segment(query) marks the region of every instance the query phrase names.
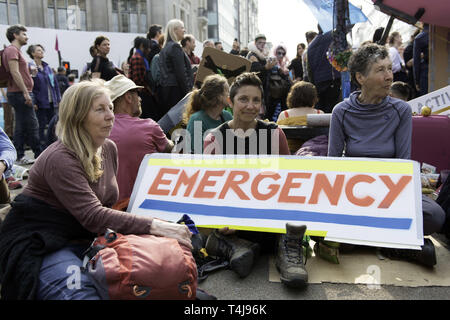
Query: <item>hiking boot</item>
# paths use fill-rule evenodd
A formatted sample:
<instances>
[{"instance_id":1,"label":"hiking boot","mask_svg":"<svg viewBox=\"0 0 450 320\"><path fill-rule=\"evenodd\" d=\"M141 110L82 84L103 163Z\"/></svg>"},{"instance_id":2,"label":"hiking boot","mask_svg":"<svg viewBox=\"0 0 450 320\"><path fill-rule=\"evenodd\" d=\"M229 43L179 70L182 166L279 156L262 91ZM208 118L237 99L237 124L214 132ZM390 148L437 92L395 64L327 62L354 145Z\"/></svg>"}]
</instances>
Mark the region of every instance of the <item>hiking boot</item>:
<instances>
[{"instance_id":1,"label":"hiking boot","mask_svg":"<svg viewBox=\"0 0 450 320\"><path fill-rule=\"evenodd\" d=\"M304 262L303 238L307 228L305 225L298 226L287 223L286 226L286 234L280 235L276 259L276 266L280 274L280 278L281 282L290 287L303 287L307 284L308 278L308 274L304 266L306 262L306 258Z\"/></svg>"},{"instance_id":2,"label":"hiking boot","mask_svg":"<svg viewBox=\"0 0 450 320\"><path fill-rule=\"evenodd\" d=\"M248 241L249 240L242 239L234 235L223 235L216 230L210 234L207 240L205 248L208 255L216 257L222 257L229 260L230 268L238 274L242 278L248 276L259 253L260 249L259 244Z\"/></svg>"},{"instance_id":3,"label":"hiking boot","mask_svg":"<svg viewBox=\"0 0 450 320\"><path fill-rule=\"evenodd\" d=\"M434 245L430 239L424 238L424 244L421 250L407 249L382 248L381 253L387 257L393 260L405 260L418 263L424 266L429 267L433 267L437 263L435 249Z\"/></svg>"}]
</instances>

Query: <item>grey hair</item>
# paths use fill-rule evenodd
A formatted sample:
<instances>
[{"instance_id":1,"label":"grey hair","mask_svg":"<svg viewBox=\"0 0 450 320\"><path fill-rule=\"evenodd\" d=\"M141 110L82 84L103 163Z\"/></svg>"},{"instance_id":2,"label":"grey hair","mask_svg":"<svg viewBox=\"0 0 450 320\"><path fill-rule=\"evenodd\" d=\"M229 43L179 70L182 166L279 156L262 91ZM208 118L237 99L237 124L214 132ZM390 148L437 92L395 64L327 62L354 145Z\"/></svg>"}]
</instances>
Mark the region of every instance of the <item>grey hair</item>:
<instances>
[{"instance_id":1,"label":"grey hair","mask_svg":"<svg viewBox=\"0 0 450 320\"><path fill-rule=\"evenodd\" d=\"M386 48L386 47L376 44L371 43L361 47L355 52L353 53L348 62L348 66L351 77L352 82L359 87L361 86L356 79L356 73L360 73L365 76L367 75L373 63L375 63L378 59L382 60L390 56Z\"/></svg>"}]
</instances>

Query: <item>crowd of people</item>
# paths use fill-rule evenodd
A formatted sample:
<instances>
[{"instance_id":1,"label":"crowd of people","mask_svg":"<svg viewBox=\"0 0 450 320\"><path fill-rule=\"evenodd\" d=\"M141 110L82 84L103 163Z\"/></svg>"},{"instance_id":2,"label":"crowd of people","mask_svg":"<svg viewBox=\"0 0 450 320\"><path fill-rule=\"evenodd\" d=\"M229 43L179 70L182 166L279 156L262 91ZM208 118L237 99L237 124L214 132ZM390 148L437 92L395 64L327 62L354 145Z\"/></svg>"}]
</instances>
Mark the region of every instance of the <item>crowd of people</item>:
<instances>
[{"instance_id":1,"label":"crowd of people","mask_svg":"<svg viewBox=\"0 0 450 320\"><path fill-rule=\"evenodd\" d=\"M23 164L31 164L28 185L16 199L0 230L0 268L2 283L2 297L41 299L100 299L88 275L83 275L81 290L67 290L64 285L69 274L62 272L69 265L81 266L84 252L92 241L94 234L104 233L107 227L125 234L154 234L173 238L189 248L191 235L186 226L112 209L114 205L129 201L142 159L146 154L175 152L217 154L293 155L303 146L287 138L279 125L305 125L308 114L331 114L330 134L327 143L327 155L333 157L364 157L410 159L412 116L407 100L427 92L425 77L428 69L427 26L412 39L402 54L402 36L397 32L392 33L386 46L370 40L352 53L348 65L354 90L347 99L342 96L340 73L328 62L326 54L332 40L332 34L312 31L306 33L307 45L299 43L295 59L288 61L286 45L276 45L271 53L266 48L266 35L260 34L243 50L236 38L230 54L244 57L251 62L251 70L237 76L231 84L223 75L210 75L200 83L195 81L201 60L194 53L196 38L188 34L182 21L173 19L164 27L152 24L147 35L136 37L127 60L119 69L107 58L112 44L106 36L98 36L90 49L92 61L88 63L79 82L71 85L60 69L55 73L44 60L45 49L39 44L29 46L27 52L32 60L29 64L20 49L28 43L25 26L15 25L8 28L7 37L12 44L4 50L4 60L11 76L7 90L7 102L15 111L15 128L0 132L0 172L10 171L16 158ZM287 225L283 235L222 229L212 231L205 239L204 245L209 255L229 259L231 269L241 277L248 276L261 251L276 251L276 264L283 284L294 287L302 287L309 281L305 265L309 245L305 238L306 226ZM181 127L185 127L184 148L175 148L181 140L173 141L157 124L173 107L187 97L187 102L182 114ZM436 202L423 198L424 235L441 232L446 219L444 211ZM426 239L422 250L385 250L390 257L409 259L430 267L437 263L433 244ZM319 256L337 254L340 245L318 239L314 249ZM31 244L31 229L34 237L51 237L37 248ZM222 42L204 41L203 46L223 50ZM25 142L32 148L34 159L25 159Z\"/></svg>"}]
</instances>

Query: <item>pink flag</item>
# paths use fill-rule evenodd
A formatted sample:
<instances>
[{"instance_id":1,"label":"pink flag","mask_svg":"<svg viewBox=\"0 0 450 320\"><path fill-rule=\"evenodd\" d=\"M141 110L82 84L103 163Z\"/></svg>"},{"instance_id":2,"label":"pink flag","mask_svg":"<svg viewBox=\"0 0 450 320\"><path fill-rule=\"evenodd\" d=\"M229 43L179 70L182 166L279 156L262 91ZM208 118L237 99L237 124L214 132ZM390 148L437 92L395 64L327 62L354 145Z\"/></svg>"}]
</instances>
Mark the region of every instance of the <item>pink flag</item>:
<instances>
[{"instance_id":1,"label":"pink flag","mask_svg":"<svg viewBox=\"0 0 450 320\"><path fill-rule=\"evenodd\" d=\"M55 46L55 50L58 51L59 51L59 47L58 38L56 34Z\"/></svg>"}]
</instances>

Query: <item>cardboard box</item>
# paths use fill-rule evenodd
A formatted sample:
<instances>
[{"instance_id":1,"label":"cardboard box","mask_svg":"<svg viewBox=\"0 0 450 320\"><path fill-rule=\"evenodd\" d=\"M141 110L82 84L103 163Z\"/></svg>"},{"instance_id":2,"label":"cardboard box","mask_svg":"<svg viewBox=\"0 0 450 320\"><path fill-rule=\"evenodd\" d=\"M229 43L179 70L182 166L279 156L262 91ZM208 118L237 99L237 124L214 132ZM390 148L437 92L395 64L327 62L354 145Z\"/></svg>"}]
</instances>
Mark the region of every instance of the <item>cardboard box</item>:
<instances>
[{"instance_id":1,"label":"cardboard box","mask_svg":"<svg viewBox=\"0 0 450 320\"><path fill-rule=\"evenodd\" d=\"M201 61L196 78L196 85L200 86L201 84L207 76L215 74L221 74L226 77L230 85L239 74L250 71L251 63L249 60L241 56L233 55L211 47L206 47L203 52Z\"/></svg>"}]
</instances>

